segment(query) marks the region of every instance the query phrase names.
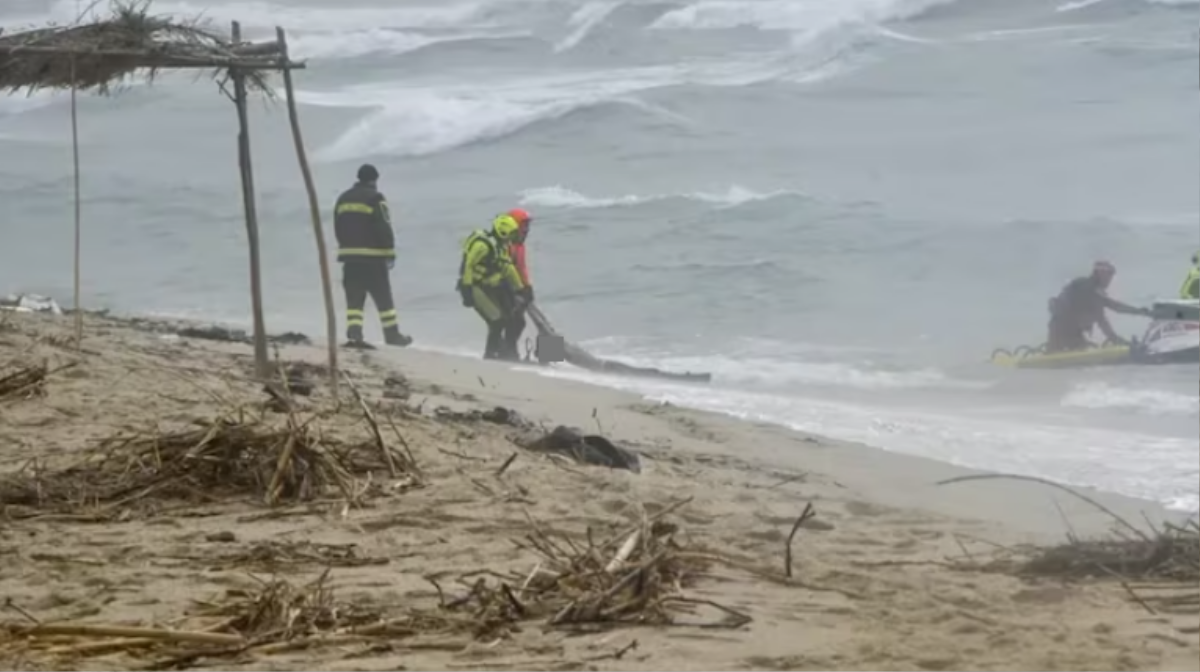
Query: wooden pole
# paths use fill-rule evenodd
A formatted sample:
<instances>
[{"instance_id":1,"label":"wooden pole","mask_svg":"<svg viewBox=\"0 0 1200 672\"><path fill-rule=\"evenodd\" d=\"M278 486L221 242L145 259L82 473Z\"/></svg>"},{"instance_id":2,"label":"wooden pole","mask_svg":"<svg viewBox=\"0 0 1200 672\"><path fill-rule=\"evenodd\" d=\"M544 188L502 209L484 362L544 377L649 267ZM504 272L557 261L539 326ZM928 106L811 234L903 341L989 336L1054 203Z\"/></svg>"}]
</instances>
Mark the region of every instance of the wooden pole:
<instances>
[{"instance_id":1,"label":"wooden pole","mask_svg":"<svg viewBox=\"0 0 1200 672\"><path fill-rule=\"evenodd\" d=\"M234 98L239 124L238 146L239 162L242 184L244 212L249 245L251 289L253 317L255 370L258 377L265 380L270 376L266 333L264 324L258 230L249 135L245 74L233 67L230 72L234 87ZM235 20L232 24L232 40L237 45L241 40L240 24Z\"/></svg>"},{"instance_id":2,"label":"wooden pole","mask_svg":"<svg viewBox=\"0 0 1200 672\"><path fill-rule=\"evenodd\" d=\"M332 395L337 398L339 386L337 355L337 325L328 259L316 190L303 143L290 67L289 54L285 31L280 27L276 27L276 33L284 68L282 72L286 95L287 106L291 128L299 165L305 184L318 257L326 318L326 326L328 349L328 363Z\"/></svg>"},{"instance_id":3,"label":"wooden pole","mask_svg":"<svg viewBox=\"0 0 1200 672\"><path fill-rule=\"evenodd\" d=\"M81 352L82 348L83 326L83 316L81 304L81 220L80 157L78 139L77 91L76 80L76 60L72 56L71 63L71 113L74 197L74 235L73 286L75 317L75 339L77 352Z\"/></svg>"}]
</instances>

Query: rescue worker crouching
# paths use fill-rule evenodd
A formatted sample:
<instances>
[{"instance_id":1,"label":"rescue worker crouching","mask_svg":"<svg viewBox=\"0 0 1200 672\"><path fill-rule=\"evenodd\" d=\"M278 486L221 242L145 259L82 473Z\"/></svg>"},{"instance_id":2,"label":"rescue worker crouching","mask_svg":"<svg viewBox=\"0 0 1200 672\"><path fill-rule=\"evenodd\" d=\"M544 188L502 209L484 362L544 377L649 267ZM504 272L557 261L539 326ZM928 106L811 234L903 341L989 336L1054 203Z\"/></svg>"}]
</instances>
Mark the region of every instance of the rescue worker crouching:
<instances>
[{"instance_id":1,"label":"rescue worker crouching","mask_svg":"<svg viewBox=\"0 0 1200 672\"><path fill-rule=\"evenodd\" d=\"M520 226L512 215L504 214L495 218L489 231L475 230L464 242L458 289L464 307L473 308L487 324L487 336L484 354L485 359L515 358L515 353L506 353L505 334L512 325L513 316L529 302L529 291L524 284L512 260L508 246L517 236Z\"/></svg>"},{"instance_id":2,"label":"rescue worker crouching","mask_svg":"<svg viewBox=\"0 0 1200 672\"><path fill-rule=\"evenodd\" d=\"M338 261L343 264L343 281L346 301L347 347L370 348L365 342L363 332L365 303L369 294L378 313L386 344L403 347L412 343L412 338L400 332L389 275L395 261L395 242L387 200L377 187L378 171L373 165L363 164L357 172L357 183L340 195L335 206L334 228L338 246Z\"/></svg>"},{"instance_id":3,"label":"rescue worker crouching","mask_svg":"<svg viewBox=\"0 0 1200 672\"><path fill-rule=\"evenodd\" d=\"M1191 257L1192 265L1180 288L1180 298L1185 299L1196 299L1200 298L1200 250Z\"/></svg>"},{"instance_id":4,"label":"rescue worker crouching","mask_svg":"<svg viewBox=\"0 0 1200 672\"><path fill-rule=\"evenodd\" d=\"M1115 266L1106 261L1096 261L1090 275L1073 279L1049 303L1051 316L1048 326L1046 352L1050 353L1085 349L1092 346L1087 337L1095 324L1099 326L1107 341L1123 345L1129 342L1117 334L1109 322L1105 311L1110 310L1123 314L1151 316L1150 309L1133 307L1108 297L1107 290L1116 272Z\"/></svg>"}]
</instances>

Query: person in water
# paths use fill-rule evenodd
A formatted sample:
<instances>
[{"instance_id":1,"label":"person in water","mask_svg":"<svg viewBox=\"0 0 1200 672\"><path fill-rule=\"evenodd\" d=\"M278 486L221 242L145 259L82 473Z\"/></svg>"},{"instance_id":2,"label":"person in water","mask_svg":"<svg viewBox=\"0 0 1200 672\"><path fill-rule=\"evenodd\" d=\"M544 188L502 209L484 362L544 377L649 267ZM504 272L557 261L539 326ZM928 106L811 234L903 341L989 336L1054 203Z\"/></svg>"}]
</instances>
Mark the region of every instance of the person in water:
<instances>
[{"instance_id":1,"label":"person in water","mask_svg":"<svg viewBox=\"0 0 1200 672\"><path fill-rule=\"evenodd\" d=\"M373 301L382 326L385 342L390 345L403 347L412 344L412 338L400 332L389 275L395 261L395 242L387 199L378 189L379 172L372 164L364 164L357 171L357 182L337 197L334 213L334 228L339 250L337 258L343 265L343 280L346 301L347 347L371 348L364 340L364 309L368 295Z\"/></svg>"},{"instance_id":2,"label":"person in water","mask_svg":"<svg viewBox=\"0 0 1200 672\"><path fill-rule=\"evenodd\" d=\"M523 283L510 254L509 245L517 236L520 226L512 215L504 214L495 218L490 230L475 230L464 242L458 289L464 307L474 308L487 325L487 335L484 354L485 359L507 358L504 336L516 312L522 310L529 299L529 291Z\"/></svg>"},{"instance_id":3,"label":"person in water","mask_svg":"<svg viewBox=\"0 0 1200 672\"><path fill-rule=\"evenodd\" d=\"M1180 298L1185 299L1196 299L1200 298L1200 251L1196 251L1191 258L1192 265L1187 274L1181 286L1180 293Z\"/></svg>"},{"instance_id":4,"label":"person in water","mask_svg":"<svg viewBox=\"0 0 1200 672\"><path fill-rule=\"evenodd\" d=\"M521 336L527 325L525 314L528 303L534 301L534 292L528 268L525 243L528 235L532 218L529 212L520 208L516 208L506 213L518 223L518 232L509 244L509 251L514 265L524 285L527 302L523 302L516 306L505 329L503 357L509 359L519 359L518 345Z\"/></svg>"},{"instance_id":5,"label":"person in water","mask_svg":"<svg viewBox=\"0 0 1200 672\"><path fill-rule=\"evenodd\" d=\"M1098 325L1109 343L1128 344L1127 340L1117 334L1107 319L1106 309L1123 314L1150 316L1151 311L1144 308L1136 308L1110 298L1106 292L1117 270L1108 261L1096 261L1090 275L1076 278L1070 281L1055 298L1050 300L1050 316L1046 349L1047 353L1087 349L1092 346L1087 337L1094 326Z\"/></svg>"}]
</instances>

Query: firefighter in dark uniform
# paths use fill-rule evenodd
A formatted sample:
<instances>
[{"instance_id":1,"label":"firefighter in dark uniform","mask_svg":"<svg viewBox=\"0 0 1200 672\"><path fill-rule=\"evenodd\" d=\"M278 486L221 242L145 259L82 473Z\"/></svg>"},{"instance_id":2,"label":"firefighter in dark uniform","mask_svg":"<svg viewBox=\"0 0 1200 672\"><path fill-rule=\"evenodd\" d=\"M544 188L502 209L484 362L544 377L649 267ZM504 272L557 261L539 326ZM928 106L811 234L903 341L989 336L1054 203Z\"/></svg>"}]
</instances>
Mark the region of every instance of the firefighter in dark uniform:
<instances>
[{"instance_id":1,"label":"firefighter in dark uniform","mask_svg":"<svg viewBox=\"0 0 1200 672\"><path fill-rule=\"evenodd\" d=\"M371 348L364 342L363 329L366 298L370 296L377 310L387 345L404 346L411 344L412 338L400 332L389 276L395 261L395 242L387 200L377 187L379 173L373 165L363 164L357 172L357 183L338 197L335 209L334 227L338 246L338 259L343 265L343 282L345 291L348 347Z\"/></svg>"}]
</instances>

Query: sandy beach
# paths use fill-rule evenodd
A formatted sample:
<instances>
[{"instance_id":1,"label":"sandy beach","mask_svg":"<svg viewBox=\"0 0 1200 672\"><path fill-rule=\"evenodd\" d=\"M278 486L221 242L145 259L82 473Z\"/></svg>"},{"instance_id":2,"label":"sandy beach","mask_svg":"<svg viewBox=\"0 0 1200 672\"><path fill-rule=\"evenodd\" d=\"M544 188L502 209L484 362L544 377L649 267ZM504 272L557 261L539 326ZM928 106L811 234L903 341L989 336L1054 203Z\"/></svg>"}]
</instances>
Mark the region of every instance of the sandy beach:
<instances>
[{"instance_id":1,"label":"sandy beach","mask_svg":"<svg viewBox=\"0 0 1200 672\"><path fill-rule=\"evenodd\" d=\"M633 395L544 376L516 367L408 349L341 354L346 377L335 403L317 345L281 345L276 349L295 393L269 394L251 380L251 346L175 335L169 325L88 315L82 354L75 354L69 317L0 313L0 415L0 593L5 599L0 664L9 669L577 669L1200 670L1196 582L1124 571L1031 575L1026 561L1070 536L1110 539L1115 518L1069 494L1038 483L999 479L937 484L976 473L950 465L647 401ZM205 483L185 469L217 469L208 454L193 446L169 454L165 437L224 435L232 426L245 437L276 431L273 457ZM581 463L567 454L531 449L528 440L561 425L598 435L639 455L640 472ZM1179 517L1150 502L1079 490L1144 531ZM337 469L325 465L319 445L348 447ZM99 450L110 462L63 472ZM322 593L310 588L325 573Z\"/></svg>"}]
</instances>

